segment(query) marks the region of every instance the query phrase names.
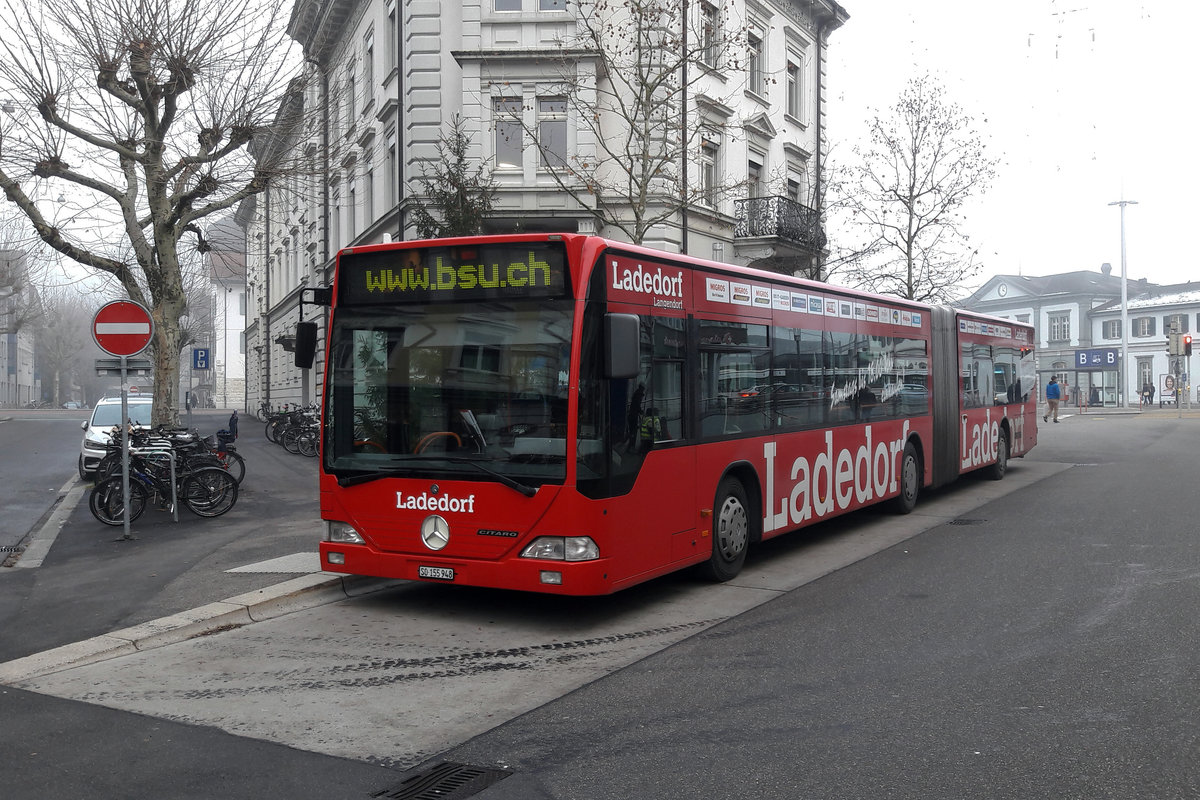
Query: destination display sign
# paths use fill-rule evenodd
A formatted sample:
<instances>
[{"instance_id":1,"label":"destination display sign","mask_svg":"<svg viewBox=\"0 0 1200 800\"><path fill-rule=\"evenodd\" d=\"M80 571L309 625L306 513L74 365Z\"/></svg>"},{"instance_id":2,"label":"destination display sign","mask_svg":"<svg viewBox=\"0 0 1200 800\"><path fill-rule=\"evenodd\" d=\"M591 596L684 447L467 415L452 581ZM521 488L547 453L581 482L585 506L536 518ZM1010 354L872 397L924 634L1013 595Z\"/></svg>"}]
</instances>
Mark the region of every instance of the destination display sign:
<instances>
[{"instance_id":1,"label":"destination display sign","mask_svg":"<svg viewBox=\"0 0 1200 800\"><path fill-rule=\"evenodd\" d=\"M567 259L563 243L550 241L402 249L386 249L340 254L338 270L338 301L341 306L528 298L562 297L567 293Z\"/></svg>"}]
</instances>

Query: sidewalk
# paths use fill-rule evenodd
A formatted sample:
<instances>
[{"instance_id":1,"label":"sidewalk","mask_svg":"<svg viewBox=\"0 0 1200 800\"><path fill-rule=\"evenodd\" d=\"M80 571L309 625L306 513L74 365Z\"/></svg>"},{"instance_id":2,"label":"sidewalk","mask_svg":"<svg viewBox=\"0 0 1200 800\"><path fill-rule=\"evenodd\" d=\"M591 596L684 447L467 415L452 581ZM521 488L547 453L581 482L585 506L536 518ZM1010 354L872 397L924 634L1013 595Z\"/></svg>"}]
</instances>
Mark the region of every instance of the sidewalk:
<instances>
[{"instance_id":1,"label":"sidewalk","mask_svg":"<svg viewBox=\"0 0 1200 800\"><path fill-rule=\"evenodd\" d=\"M316 459L294 455L265 439L262 422L242 416L236 448L246 461L246 473L235 508L220 518L203 519L182 510L177 523L168 512L149 509L132 527L133 541L120 541L121 529L101 525L86 508L89 485L76 477L64 501L33 539L13 570L16 580L3 586L20 595L22 626L0 630L0 666L0 680L45 673L201 635L382 588L395 583L321 572L316 548L322 534L318 500ZM193 426L204 436L226 427L230 411L208 409L193 413Z\"/></svg>"}]
</instances>

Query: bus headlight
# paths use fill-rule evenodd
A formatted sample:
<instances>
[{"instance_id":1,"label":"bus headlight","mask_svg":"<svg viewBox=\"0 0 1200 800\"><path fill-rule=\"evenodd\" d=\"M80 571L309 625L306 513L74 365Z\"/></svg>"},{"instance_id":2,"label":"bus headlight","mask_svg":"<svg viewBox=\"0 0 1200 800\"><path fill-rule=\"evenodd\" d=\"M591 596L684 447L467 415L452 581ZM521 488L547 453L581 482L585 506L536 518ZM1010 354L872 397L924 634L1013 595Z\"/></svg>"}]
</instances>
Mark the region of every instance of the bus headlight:
<instances>
[{"instance_id":1,"label":"bus headlight","mask_svg":"<svg viewBox=\"0 0 1200 800\"><path fill-rule=\"evenodd\" d=\"M590 537L547 537L538 537L521 552L521 558L575 561L597 560L600 556L598 547Z\"/></svg>"},{"instance_id":2,"label":"bus headlight","mask_svg":"<svg viewBox=\"0 0 1200 800\"><path fill-rule=\"evenodd\" d=\"M337 543L365 544L365 540L357 531L354 527L347 523L336 521L325 521L325 541Z\"/></svg>"}]
</instances>

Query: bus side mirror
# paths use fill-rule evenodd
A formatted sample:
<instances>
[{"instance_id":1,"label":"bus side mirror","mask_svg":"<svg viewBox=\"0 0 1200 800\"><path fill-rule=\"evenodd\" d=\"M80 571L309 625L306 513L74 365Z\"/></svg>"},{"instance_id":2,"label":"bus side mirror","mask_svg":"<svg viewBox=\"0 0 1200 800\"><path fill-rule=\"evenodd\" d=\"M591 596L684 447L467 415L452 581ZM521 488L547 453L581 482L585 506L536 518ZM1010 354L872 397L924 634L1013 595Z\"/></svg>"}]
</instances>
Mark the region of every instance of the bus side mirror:
<instances>
[{"instance_id":1,"label":"bus side mirror","mask_svg":"<svg viewBox=\"0 0 1200 800\"><path fill-rule=\"evenodd\" d=\"M308 369L312 367L315 359L318 331L316 322L299 322L296 327L296 338L294 362L297 368Z\"/></svg>"},{"instance_id":2,"label":"bus side mirror","mask_svg":"<svg viewBox=\"0 0 1200 800\"><path fill-rule=\"evenodd\" d=\"M635 378L639 373L640 321L638 315L609 313L604 318L605 354L605 377L621 379Z\"/></svg>"}]
</instances>

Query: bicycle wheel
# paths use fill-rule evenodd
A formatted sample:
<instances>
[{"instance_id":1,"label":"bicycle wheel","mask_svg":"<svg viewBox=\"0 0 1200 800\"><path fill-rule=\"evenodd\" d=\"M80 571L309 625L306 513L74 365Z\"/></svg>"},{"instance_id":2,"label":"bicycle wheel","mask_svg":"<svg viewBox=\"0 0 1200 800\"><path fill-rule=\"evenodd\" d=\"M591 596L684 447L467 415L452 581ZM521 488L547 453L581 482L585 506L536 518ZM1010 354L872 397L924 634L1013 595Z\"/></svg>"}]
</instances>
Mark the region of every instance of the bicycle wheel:
<instances>
[{"instance_id":1,"label":"bicycle wheel","mask_svg":"<svg viewBox=\"0 0 1200 800\"><path fill-rule=\"evenodd\" d=\"M311 430L306 430L299 434L297 441L298 450L300 454L309 457L315 457L318 453L319 440L316 432Z\"/></svg>"},{"instance_id":2,"label":"bicycle wheel","mask_svg":"<svg viewBox=\"0 0 1200 800\"><path fill-rule=\"evenodd\" d=\"M124 523L124 505L121 475L117 475L97 483L91 491L88 503L89 509L95 518L106 525L121 527ZM147 491L140 482L131 481L129 487L130 494L129 509L129 522L136 521L144 512L147 502Z\"/></svg>"},{"instance_id":3,"label":"bicycle wheel","mask_svg":"<svg viewBox=\"0 0 1200 800\"><path fill-rule=\"evenodd\" d=\"M243 458L236 452L229 449L218 454L218 458L223 466L239 485L242 483L245 473L245 463Z\"/></svg>"},{"instance_id":4,"label":"bicycle wheel","mask_svg":"<svg viewBox=\"0 0 1200 800\"><path fill-rule=\"evenodd\" d=\"M189 473L182 479L178 492L178 500L192 512L201 517L215 517L224 514L235 505L238 495L238 484L228 472L219 467L205 467L195 472Z\"/></svg>"},{"instance_id":5,"label":"bicycle wheel","mask_svg":"<svg viewBox=\"0 0 1200 800\"><path fill-rule=\"evenodd\" d=\"M298 438L302 430L295 426L290 426L279 436L279 442L283 445L284 449L293 454L299 454Z\"/></svg>"},{"instance_id":6,"label":"bicycle wheel","mask_svg":"<svg viewBox=\"0 0 1200 800\"><path fill-rule=\"evenodd\" d=\"M119 474L121 459L120 454L107 454L100 459L95 470L94 478L97 485L110 477L114 474Z\"/></svg>"}]
</instances>

